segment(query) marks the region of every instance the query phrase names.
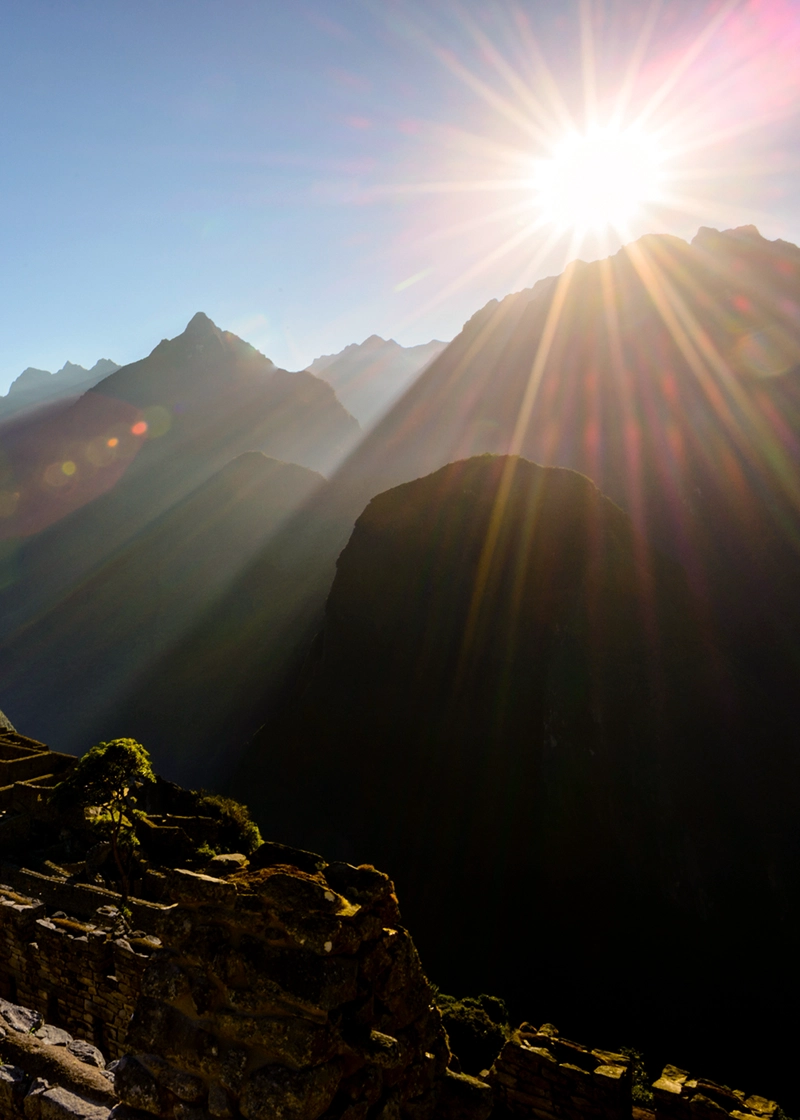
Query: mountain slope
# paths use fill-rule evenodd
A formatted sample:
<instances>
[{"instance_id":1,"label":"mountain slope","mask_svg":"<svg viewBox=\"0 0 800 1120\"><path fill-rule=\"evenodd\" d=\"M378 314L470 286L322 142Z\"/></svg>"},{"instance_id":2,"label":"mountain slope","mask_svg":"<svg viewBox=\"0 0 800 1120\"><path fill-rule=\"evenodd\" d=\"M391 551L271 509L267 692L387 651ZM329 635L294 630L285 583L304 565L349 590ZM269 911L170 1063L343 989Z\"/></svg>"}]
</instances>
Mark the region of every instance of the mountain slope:
<instances>
[{"instance_id":1,"label":"mountain slope","mask_svg":"<svg viewBox=\"0 0 800 1120\"><path fill-rule=\"evenodd\" d=\"M351 344L338 354L321 356L308 367L309 371L332 385L339 399L356 418L364 429L371 427L412 383L421 372L448 344L437 340L411 347L402 347L392 339L385 340L373 334L361 344Z\"/></svg>"},{"instance_id":2,"label":"mountain slope","mask_svg":"<svg viewBox=\"0 0 800 1120\"><path fill-rule=\"evenodd\" d=\"M559 1018L620 1043L635 1038L653 1054L681 1028L688 1047L711 1049L720 1074L731 1073L726 1048L738 1038L736 1007L775 1002L778 977L796 993L790 900L774 884L782 855L732 805L721 772L729 745L716 719L722 703L702 614L678 565L645 547L626 516L582 475L513 458L484 456L453 464L377 496L359 518L338 565L321 632L290 702L257 736L238 787L265 824L292 843L321 847L353 862L374 861L391 868L433 976L448 990L497 992L520 1012ZM766 1084L775 1083L773 1038L766 1047L749 1046ZM733 1036L718 1024L728 1015Z\"/></svg>"},{"instance_id":3,"label":"mountain slope","mask_svg":"<svg viewBox=\"0 0 800 1120\"><path fill-rule=\"evenodd\" d=\"M188 774L194 782L207 781L218 760L211 751L198 756L176 730L185 729L192 717L172 704L169 693L149 722L146 701L125 707L127 692L150 672L154 662L177 645L202 613L209 609L249 561L325 480L317 472L269 458L258 451L240 455L141 531L136 537L72 590L54 609L25 627L13 644L0 648L0 673L4 682L4 698L17 719L48 741L79 753L94 741L125 734L141 738L169 774ZM217 661L212 674L197 682L202 693L222 694L227 667ZM213 718L206 712L206 732L213 726ZM230 667L237 676L242 672L234 662ZM195 666L200 655L196 645L193 652Z\"/></svg>"}]
</instances>

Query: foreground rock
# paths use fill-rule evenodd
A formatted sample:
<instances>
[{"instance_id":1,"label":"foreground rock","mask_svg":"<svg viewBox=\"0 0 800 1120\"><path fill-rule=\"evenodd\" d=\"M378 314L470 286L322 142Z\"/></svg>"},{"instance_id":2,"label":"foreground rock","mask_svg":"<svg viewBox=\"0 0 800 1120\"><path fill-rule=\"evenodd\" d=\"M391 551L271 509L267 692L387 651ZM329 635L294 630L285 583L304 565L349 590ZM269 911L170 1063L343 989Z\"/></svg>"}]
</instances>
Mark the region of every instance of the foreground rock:
<instances>
[{"instance_id":1,"label":"foreground rock","mask_svg":"<svg viewBox=\"0 0 800 1120\"><path fill-rule=\"evenodd\" d=\"M124 1104L152 1115L178 1119L190 1111L221 1119L241 1115L246 1120L316 1120L321 1116L357 1120L368 1115L419 1120L443 1115L485 1120L491 1109L491 1089L475 1079L447 1077L450 1047L412 939L402 926L391 880L373 868L326 862L313 855L266 843L256 854L249 868L222 879L186 871L175 871L170 889L178 904L165 914L161 934L164 950L154 957L143 978L142 993L128 1034L131 1053L116 1068L116 1089Z\"/></svg>"}]
</instances>

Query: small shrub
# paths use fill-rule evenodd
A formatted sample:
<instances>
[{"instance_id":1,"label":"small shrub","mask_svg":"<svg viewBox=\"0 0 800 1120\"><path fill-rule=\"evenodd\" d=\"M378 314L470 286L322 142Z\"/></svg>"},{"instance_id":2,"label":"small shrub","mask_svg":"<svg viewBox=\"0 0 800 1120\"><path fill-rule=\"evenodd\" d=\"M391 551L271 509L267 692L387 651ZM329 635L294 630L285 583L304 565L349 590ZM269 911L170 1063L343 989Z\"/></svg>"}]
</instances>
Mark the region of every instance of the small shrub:
<instances>
[{"instance_id":1,"label":"small shrub","mask_svg":"<svg viewBox=\"0 0 800 1120\"><path fill-rule=\"evenodd\" d=\"M221 823L218 849L220 853L240 852L248 856L263 842L258 827L251 818L247 807L233 799L201 790L197 796L197 812L215 818Z\"/></svg>"},{"instance_id":2,"label":"small shrub","mask_svg":"<svg viewBox=\"0 0 800 1120\"><path fill-rule=\"evenodd\" d=\"M645 1065L643 1053L633 1048L623 1046L620 1052L630 1059L632 1078L632 1101L634 1105L644 1109L652 1109L653 1103L653 1094L651 1086L651 1079L648 1075Z\"/></svg>"},{"instance_id":3,"label":"small shrub","mask_svg":"<svg viewBox=\"0 0 800 1120\"><path fill-rule=\"evenodd\" d=\"M499 998L484 994L479 996L460 999L437 992L436 999L450 1043L451 1049L458 1059L463 1071L474 1075L491 1066L509 1034L508 1014L504 1002Z\"/></svg>"}]
</instances>

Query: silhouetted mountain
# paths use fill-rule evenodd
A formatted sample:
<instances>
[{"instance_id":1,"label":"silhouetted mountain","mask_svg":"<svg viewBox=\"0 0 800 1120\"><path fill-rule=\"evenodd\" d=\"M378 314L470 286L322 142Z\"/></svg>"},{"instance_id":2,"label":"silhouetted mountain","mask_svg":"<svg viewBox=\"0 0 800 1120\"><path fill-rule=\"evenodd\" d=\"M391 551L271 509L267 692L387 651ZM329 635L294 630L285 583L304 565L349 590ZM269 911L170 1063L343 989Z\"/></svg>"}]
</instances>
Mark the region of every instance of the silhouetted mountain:
<instances>
[{"instance_id":1,"label":"silhouetted mountain","mask_svg":"<svg viewBox=\"0 0 800 1120\"><path fill-rule=\"evenodd\" d=\"M0 535L5 538L5 589L0 594L3 635L0 664L13 668L14 686L6 693L8 706L36 734L46 727L50 741L61 742L65 732L52 733L65 708L61 656L77 619L69 604L105 577L104 566L113 566L142 532L236 456L250 449L312 468L330 469L358 436L358 424L342 407L331 388L311 374L281 371L256 350L199 313L179 338L160 343L148 358L118 370L66 410L7 423L0 431L5 460L2 490L7 500ZM87 658L104 659L116 628L98 624L93 631L88 621L80 626ZM69 705L70 719L77 729L108 700L99 689L90 699L85 691ZM40 657L30 661L21 654L23 635L49 634ZM236 555L236 542L222 537L237 565L245 563L248 554ZM163 650L154 642L149 653L153 659Z\"/></svg>"},{"instance_id":2,"label":"silhouetted mountain","mask_svg":"<svg viewBox=\"0 0 800 1120\"><path fill-rule=\"evenodd\" d=\"M682 569L645 545L624 513L579 474L510 457L484 456L456 463L375 497L360 517L338 564L321 631L290 701L256 738L238 787L274 835L357 862L369 860L391 868L431 973L445 989L497 992L522 1013L570 1021L575 1032L604 1029L605 1037L646 1045L652 1056L678 1034L718 1065L718 1076L733 1076L728 1049L740 1037L741 1015L774 1014L785 990L798 991L793 935L798 908L792 854L731 796L731 743L718 716L727 700L716 671L717 651ZM753 1076L777 1087L776 1042L747 1042Z\"/></svg>"},{"instance_id":3,"label":"silhouetted mountain","mask_svg":"<svg viewBox=\"0 0 800 1120\"><path fill-rule=\"evenodd\" d=\"M471 320L343 466L324 500L355 516L373 494L470 454L518 452L535 461L580 470L631 515L639 534L680 560L707 614L707 625L721 638L721 671L730 674L731 732L739 743L745 725L752 737L736 762L745 774L758 757L773 788L800 789L792 730L796 713L795 651L800 647L800 457L800 249L785 242L764 241L753 227L723 232L702 229L692 245L668 236L646 236L605 261L572 264L563 274L486 307ZM779 811L781 829L790 830L795 811L788 793Z\"/></svg>"},{"instance_id":4,"label":"silhouetted mountain","mask_svg":"<svg viewBox=\"0 0 800 1120\"><path fill-rule=\"evenodd\" d=\"M421 372L448 344L437 340L411 347L402 347L392 339L387 341L373 334L361 344L351 344L338 354L319 357L308 367L310 372L322 378L333 386L339 399L365 429L371 427L412 383Z\"/></svg>"},{"instance_id":5,"label":"silhouetted mountain","mask_svg":"<svg viewBox=\"0 0 800 1120\"><path fill-rule=\"evenodd\" d=\"M672 237L645 237L607 260L570 268L479 312L360 445L309 508L330 532L309 533L303 547L318 560L320 578L298 586L293 609L305 608L304 630L281 632L282 648L298 657L315 611L322 620L322 594L353 520L376 493L480 452L508 453L582 471L629 514L642 556L664 553L684 571L691 597L676 594L674 611L693 625L671 663L671 679L666 762L678 759L687 776L672 820L655 814L652 833L642 833L641 877L620 871L620 892L629 890L628 930L653 945L647 968L663 960L663 975L681 977L683 999L653 996L659 984L651 970L634 1023L657 1042L670 1015L690 1004L700 1033L711 1015L732 1024L723 1046L734 1046L738 1002L774 1019L800 991L791 934L800 911L800 844L795 823L800 781L796 671L800 634L800 458L800 249L783 242L768 242L750 227L723 232L702 230L691 246ZM373 857L392 867L391 830L408 839L401 809L385 812L375 791L424 785L425 769L417 747L442 731L436 716L420 740L408 724L402 685L377 693L366 679L354 719L352 751L369 720L398 753L382 778L378 762L370 772L378 825L355 813L346 831L377 847ZM290 837L310 821L305 804L337 806L337 780L351 780L354 757L341 729L347 694L362 687L362 667L350 669L327 692L329 712L315 702L317 740L331 746L326 764L305 754L303 789L289 785L280 817L261 819L273 835L282 820ZM574 968L574 1013L607 1016L611 1005L632 1009L637 995L603 988L600 974L619 953L636 952L631 940L604 941L604 952L557 956L570 934L559 926L550 940L555 963L537 954L531 967L556 973L562 997ZM362 584L371 608L346 607L354 624L356 611L369 641L380 640L381 596L404 552L399 542L368 557L361 537ZM239 773L239 791L273 779L263 760L282 740L297 745L310 726L296 711L299 729L275 716L248 752ZM442 921L433 896L459 869L444 857L403 894L419 898L418 927L430 902L430 945L445 928L453 946L470 934ZM579 928L596 925L602 901L584 874L571 912L564 886L557 903ZM456 783L443 820L457 801L474 806L475 787L492 779L484 767L461 772L457 758L448 756L447 780ZM492 756L492 723L470 702L456 723L482 759ZM588 868L592 850L613 851L595 829L589 800L586 831L577 829L575 859ZM601 661L583 651L585 674L576 673L575 688L604 689ZM676 681L682 657L701 699L684 704ZM563 805L580 804L586 776L571 767ZM676 864L683 878L662 880L674 840L686 836ZM644 768L631 787L652 807L652 772ZM621 745L640 732L652 758L653 741L636 721L617 730ZM491 713L498 697L471 676L476 698ZM460 578L455 568L425 600L434 615L441 589ZM764 1044L757 1059L767 1071L778 1061ZM385 725L395 720L407 732L402 744ZM654 634L660 634L668 613L662 597ZM520 986L511 976L500 994L510 999ZM332 595L325 633L330 631L339 600ZM544 902L537 918L549 928L551 911ZM517 885L504 878L513 903L520 902ZM408 785L396 772L407 764L413 776ZM442 681L418 649L416 661ZM258 587L258 560L245 577ZM468 812L456 836L471 835ZM593 990L581 964L599 974ZM263 604L243 627L256 629ZM320 816L306 843L324 829ZM609 820L623 809L612 799ZM344 829L332 824L329 843Z\"/></svg>"},{"instance_id":6,"label":"silhouetted mountain","mask_svg":"<svg viewBox=\"0 0 800 1120\"><path fill-rule=\"evenodd\" d=\"M15 413L37 407L43 404L70 398L86 391L120 367L110 359L99 359L90 370L67 361L56 373L31 367L26 368L11 384L6 397L0 397L0 422Z\"/></svg>"}]
</instances>

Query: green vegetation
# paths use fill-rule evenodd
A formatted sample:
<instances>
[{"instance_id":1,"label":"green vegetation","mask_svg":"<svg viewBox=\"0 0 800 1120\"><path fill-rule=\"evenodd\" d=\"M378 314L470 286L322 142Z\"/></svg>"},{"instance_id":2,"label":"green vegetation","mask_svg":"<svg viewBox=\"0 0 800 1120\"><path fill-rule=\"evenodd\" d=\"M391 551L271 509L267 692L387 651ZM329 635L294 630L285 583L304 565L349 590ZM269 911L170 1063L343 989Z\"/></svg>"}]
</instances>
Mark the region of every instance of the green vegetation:
<instances>
[{"instance_id":1,"label":"green vegetation","mask_svg":"<svg viewBox=\"0 0 800 1120\"><path fill-rule=\"evenodd\" d=\"M653 1109L653 1094L651 1086L652 1079L647 1072L644 1057L641 1051L630 1047L622 1047L620 1052L630 1059L632 1078L632 1100L634 1105L646 1109Z\"/></svg>"},{"instance_id":2,"label":"green vegetation","mask_svg":"<svg viewBox=\"0 0 800 1120\"><path fill-rule=\"evenodd\" d=\"M237 852L249 855L263 842L258 827L251 818L247 807L233 799L205 791L200 791L197 795L197 813L216 818L220 823L217 851L210 854Z\"/></svg>"},{"instance_id":3,"label":"green vegetation","mask_svg":"<svg viewBox=\"0 0 800 1120\"><path fill-rule=\"evenodd\" d=\"M92 808L100 810L94 818L95 825L107 834L120 878L123 911L126 907L130 892L129 879L123 858L123 849L131 849L136 843L134 831L136 792L144 783L155 783L155 777L148 753L142 745L129 737L96 744L81 758L65 780L54 788L50 802L59 809Z\"/></svg>"},{"instance_id":4,"label":"green vegetation","mask_svg":"<svg viewBox=\"0 0 800 1120\"><path fill-rule=\"evenodd\" d=\"M464 1072L475 1075L490 1067L509 1035L508 1013L504 1002L499 998L485 994L460 999L437 992L436 999L450 1043L451 1049L458 1058Z\"/></svg>"}]
</instances>

